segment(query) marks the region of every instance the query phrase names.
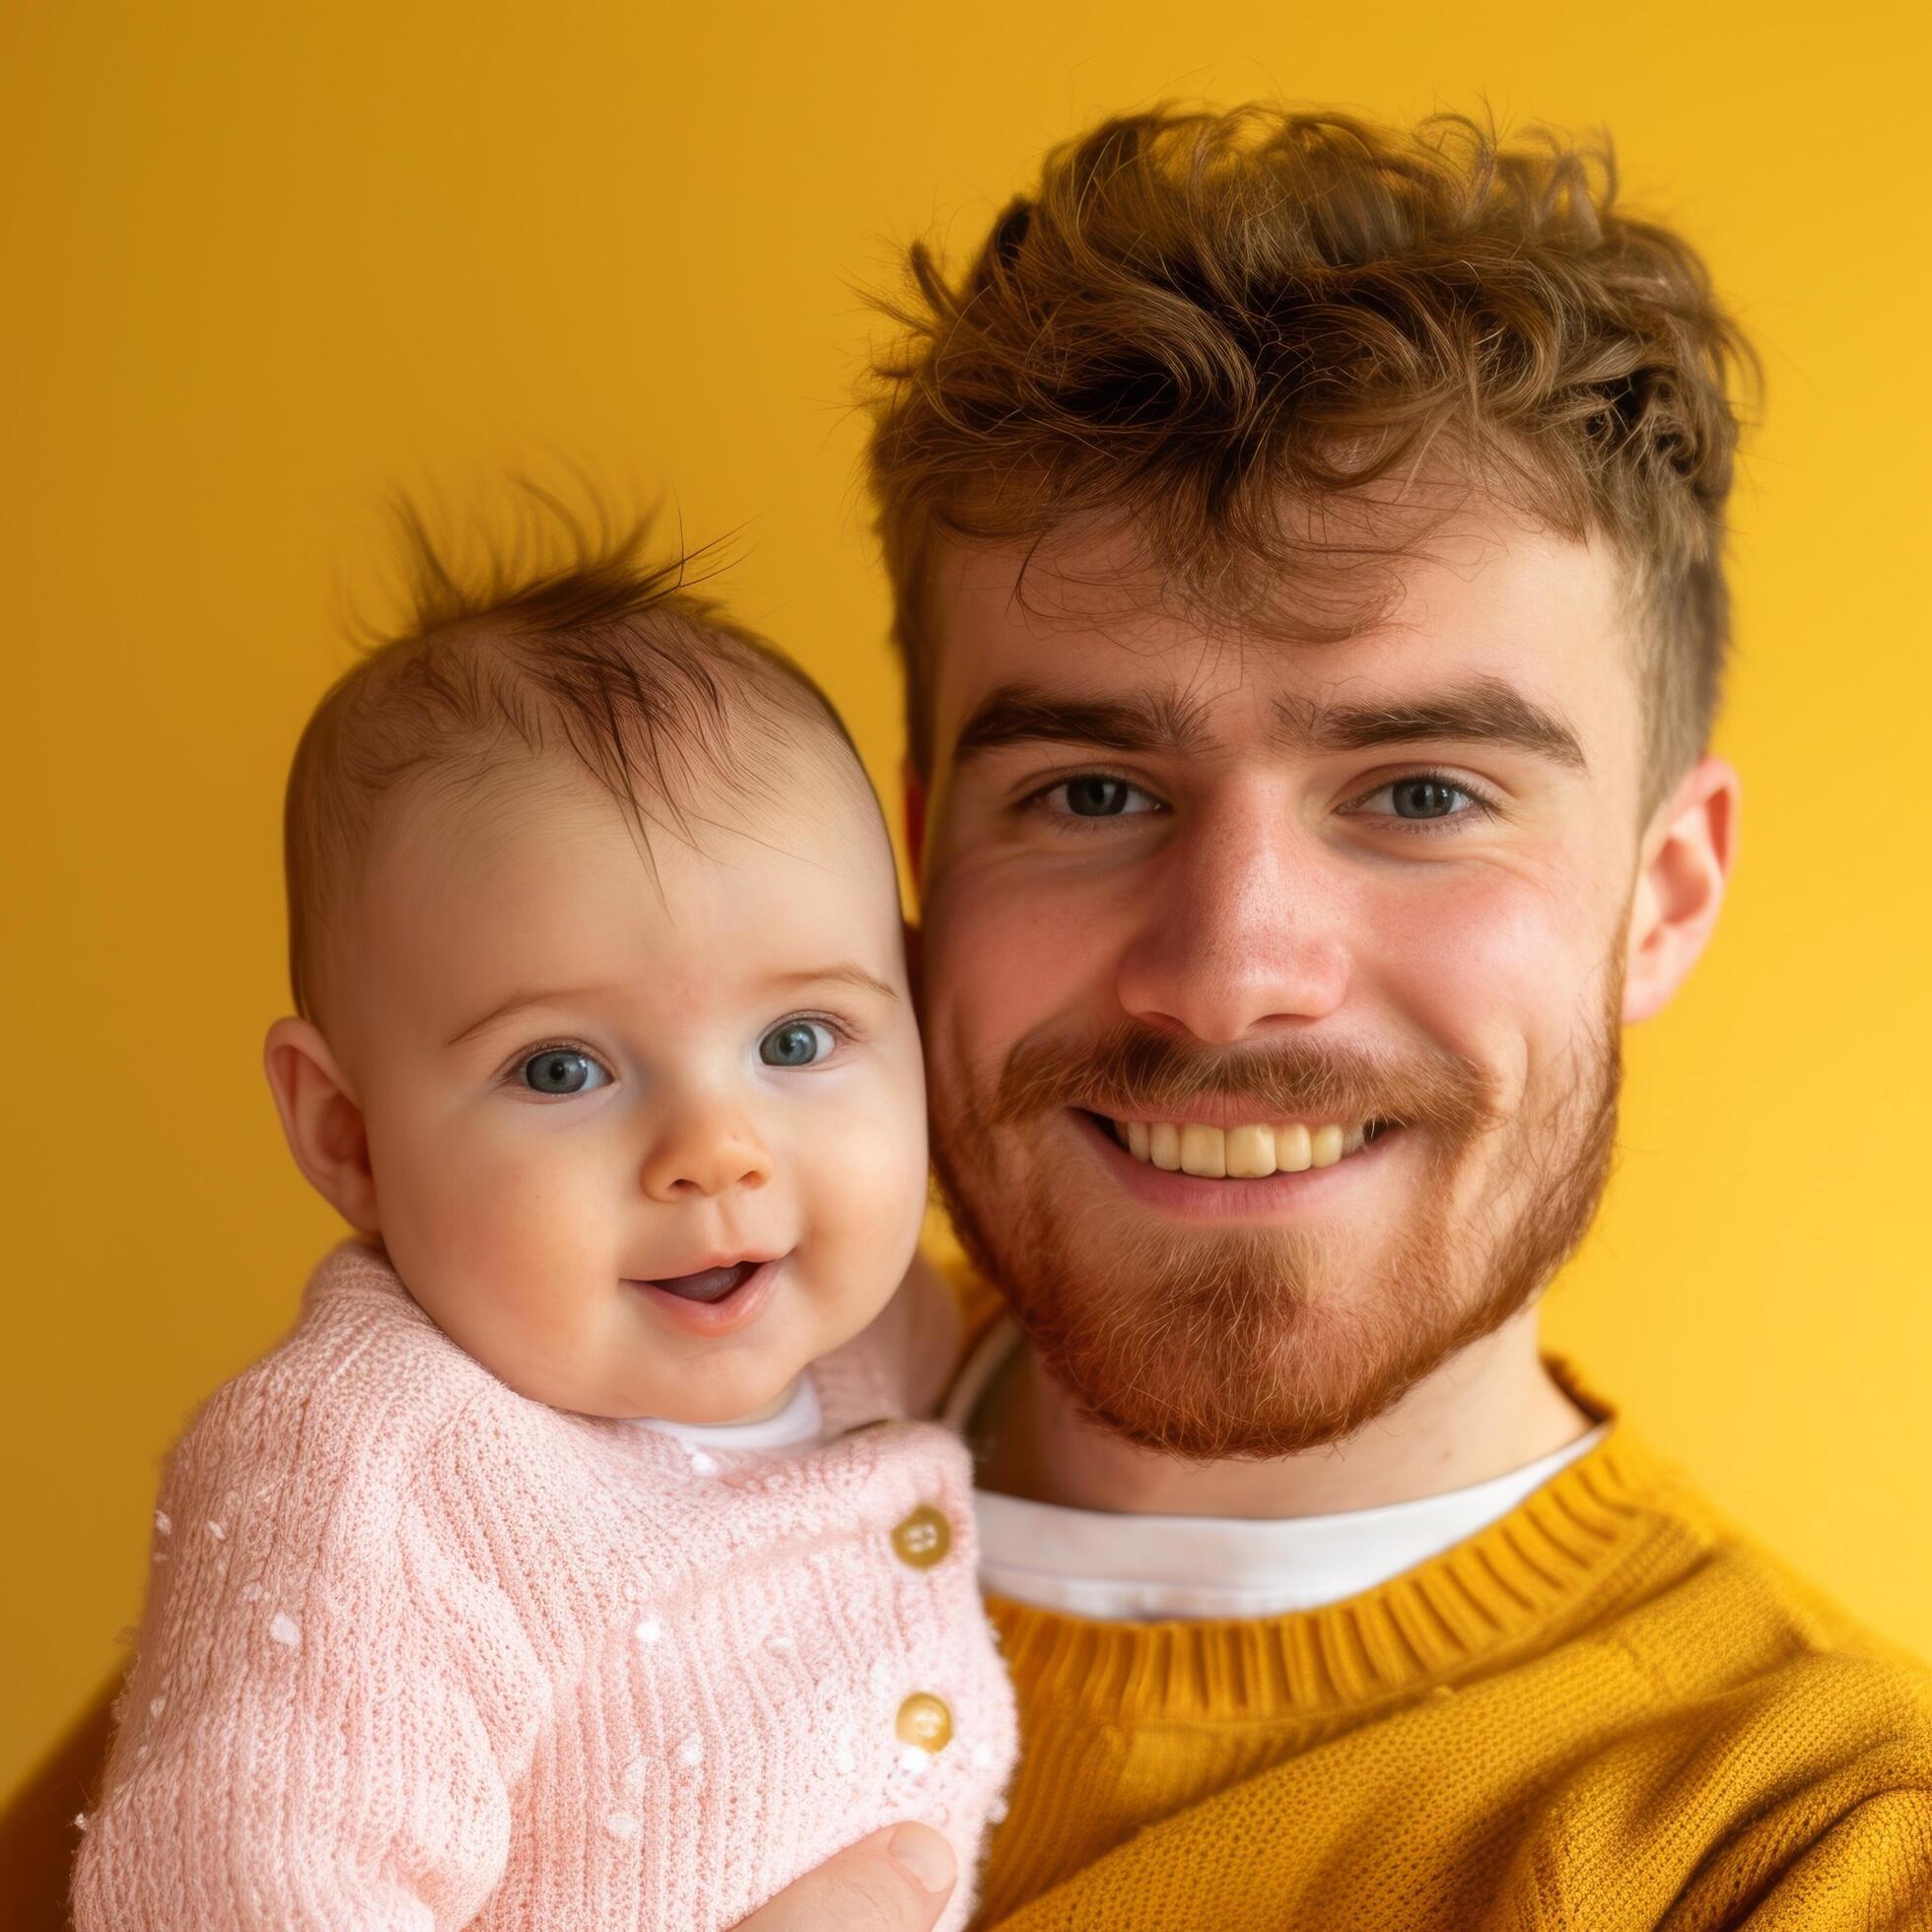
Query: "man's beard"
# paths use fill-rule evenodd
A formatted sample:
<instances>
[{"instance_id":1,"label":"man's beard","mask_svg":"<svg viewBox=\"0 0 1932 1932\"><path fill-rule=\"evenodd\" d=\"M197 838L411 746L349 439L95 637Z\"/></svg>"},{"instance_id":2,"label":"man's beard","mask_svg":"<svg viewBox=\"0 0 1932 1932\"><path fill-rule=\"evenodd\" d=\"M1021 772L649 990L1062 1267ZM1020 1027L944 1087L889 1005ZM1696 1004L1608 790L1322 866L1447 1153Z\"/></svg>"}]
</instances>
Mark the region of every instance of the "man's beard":
<instances>
[{"instance_id":1,"label":"man's beard","mask_svg":"<svg viewBox=\"0 0 1932 1932\"><path fill-rule=\"evenodd\" d=\"M1047 1368L1088 1415L1136 1443L1191 1460L1281 1457L1352 1435L1465 1346L1502 1326L1541 1291L1591 1225L1609 1173L1621 1080L1620 985L1547 1105L1505 1114L1481 1068L1445 1053L1387 1058L1294 1042L1224 1052L1196 1051L1130 1021L1086 1044L1032 1037L1013 1048L994 1094L973 1093L955 1073L933 1081L933 1158L958 1233L975 1263L1002 1288ZM1007 1170L1000 1151L1062 1109L1148 1117L1207 1095L1241 1101L1248 1118L1396 1122L1425 1156L1409 1223L1377 1251L1333 1229L1162 1228L1102 1179L1037 1165L1024 1180Z\"/></svg>"}]
</instances>

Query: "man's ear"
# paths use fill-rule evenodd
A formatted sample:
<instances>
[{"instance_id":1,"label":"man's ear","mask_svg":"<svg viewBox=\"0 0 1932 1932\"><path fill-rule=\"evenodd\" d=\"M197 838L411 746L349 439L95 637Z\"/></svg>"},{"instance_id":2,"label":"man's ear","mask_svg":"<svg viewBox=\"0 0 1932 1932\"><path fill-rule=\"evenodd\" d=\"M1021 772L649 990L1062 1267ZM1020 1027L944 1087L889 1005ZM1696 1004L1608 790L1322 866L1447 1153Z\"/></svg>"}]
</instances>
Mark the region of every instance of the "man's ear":
<instances>
[{"instance_id":1,"label":"man's ear","mask_svg":"<svg viewBox=\"0 0 1932 1932\"><path fill-rule=\"evenodd\" d=\"M1722 760L1706 756L1689 772L1652 817L1643 839L1627 935L1622 1019L1631 1024L1649 1017L1669 1002L1702 952L1713 930L1736 857L1741 782L1736 770Z\"/></svg>"},{"instance_id":2,"label":"man's ear","mask_svg":"<svg viewBox=\"0 0 1932 1932\"><path fill-rule=\"evenodd\" d=\"M923 886L923 863L927 822L928 793L926 783L908 755L901 762L902 814L911 875L915 892Z\"/></svg>"},{"instance_id":3,"label":"man's ear","mask_svg":"<svg viewBox=\"0 0 1932 1932\"><path fill-rule=\"evenodd\" d=\"M372 1240L380 1234L380 1220L364 1117L322 1033L307 1019L284 1017L270 1027L263 1047L264 1068L292 1155L303 1174L360 1235Z\"/></svg>"},{"instance_id":4,"label":"man's ear","mask_svg":"<svg viewBox=\"0 0 1932 1932\"><path fill-rule=\"evenodd\" d=\"M903 928L908 976L914 1003L915 1016L923 1023L925 1010L924 950L923 928L907 921Z\"/></svg>"}]
</instances>

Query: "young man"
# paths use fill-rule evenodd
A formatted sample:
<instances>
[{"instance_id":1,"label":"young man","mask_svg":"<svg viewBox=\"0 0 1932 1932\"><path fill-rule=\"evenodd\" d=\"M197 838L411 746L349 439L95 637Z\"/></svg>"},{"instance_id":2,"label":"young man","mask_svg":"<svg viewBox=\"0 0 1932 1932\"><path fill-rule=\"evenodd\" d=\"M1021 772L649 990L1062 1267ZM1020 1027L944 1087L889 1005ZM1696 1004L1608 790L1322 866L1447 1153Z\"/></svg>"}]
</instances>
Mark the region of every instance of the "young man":
<instances>
[{"instance_id":1,"label":"young man","mask_svg":"<svg viewBox=\"0 0 1932 1932\"><path fill-rule=\"evenodd\" d=\"M953 1410L979 1450L987 1584L1021 1698L1024 1759L983 1886L985 1922L1014 1932L1050 1927L1889 1927L1932 1924L1932 1684L1732 1530L1536 1343L1536 1299L1592 1220L1615 1138L1621 1029L1668 1001L1712 932L1736 836L1737 776L1706 752L1726 638L1721 543L1743 348L1684 242L1616 213L1607 166L1554 145L1503 153L1458 122L1405 136L1340 119L1251 111L1115 121L1053 156L955 287L919 255L907 350L881 395L872 463L909 679L909 824L922 870L925 1016L938 1162L966 1248L1007 1302L963 1371ZM755 1923L926 1925L931 1900L866 1846Z\"/></svg>"}]
</instances>

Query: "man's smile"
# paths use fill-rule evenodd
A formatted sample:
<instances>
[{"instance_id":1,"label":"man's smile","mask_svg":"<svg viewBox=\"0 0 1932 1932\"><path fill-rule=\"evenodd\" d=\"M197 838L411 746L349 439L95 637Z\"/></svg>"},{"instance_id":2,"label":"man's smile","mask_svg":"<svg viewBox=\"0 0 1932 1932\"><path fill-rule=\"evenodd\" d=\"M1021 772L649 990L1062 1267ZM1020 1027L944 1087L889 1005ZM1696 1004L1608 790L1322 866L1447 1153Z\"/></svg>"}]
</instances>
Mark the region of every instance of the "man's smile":
<instances>
[{"instance_id":1,"label":"man's smile","mask_svg":"<svg viewBox=\"0 0 1932 1932\"><path fill-rule=\"evenodd\" d=\"M1106 1124L1134 1157L1168 1172L1179 1171L1200 1178L1253 1179L1329 1167L1362 1150L1367 1141L1385 1131L1385 1122L1254 1122L1225 1126L1199 1121L1106 1119Z\"/></svg>"},{"instance_id":2,"label":"man's smile","mask_svg":"<svg viewBox=\"0 0 1932 1932\"><path fill-rule=\"evenodd\" d=\"M1166 1213L1221 1219L1269 1218L1312 1207L1374 1166L1391 1143L1405 1138L1405 1130L1396 1123L1246 1123L1226 1128L1204 1122L1120 1121L1078 1107L1066 1110L1078 1138L1089 1146L1115 1180L1139 1201Z\"/></svg>"}]
</instances>

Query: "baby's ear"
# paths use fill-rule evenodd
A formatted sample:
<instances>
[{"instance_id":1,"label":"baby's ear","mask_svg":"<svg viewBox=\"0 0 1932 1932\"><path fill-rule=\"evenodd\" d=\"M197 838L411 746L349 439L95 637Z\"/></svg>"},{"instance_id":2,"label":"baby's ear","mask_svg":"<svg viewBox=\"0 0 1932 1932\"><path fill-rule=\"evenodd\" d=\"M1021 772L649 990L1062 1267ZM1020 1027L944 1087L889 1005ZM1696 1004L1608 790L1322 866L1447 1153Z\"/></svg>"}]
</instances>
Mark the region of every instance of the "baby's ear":
<instances>
[{"instance_id":1,"label":"baby's ear","mask_svg":"<svg viewBox=\"0 0 1932 1932\"><path fill-rule=\"evenodd\" d=\"M374 1240L380 1233L380 1220L364 1117L322 1033L307 1019L284 1017L270 1027L264 1045L264 1068L292 1155L303 1174L360 1235Z\"/></svg>"}]
</instances>

